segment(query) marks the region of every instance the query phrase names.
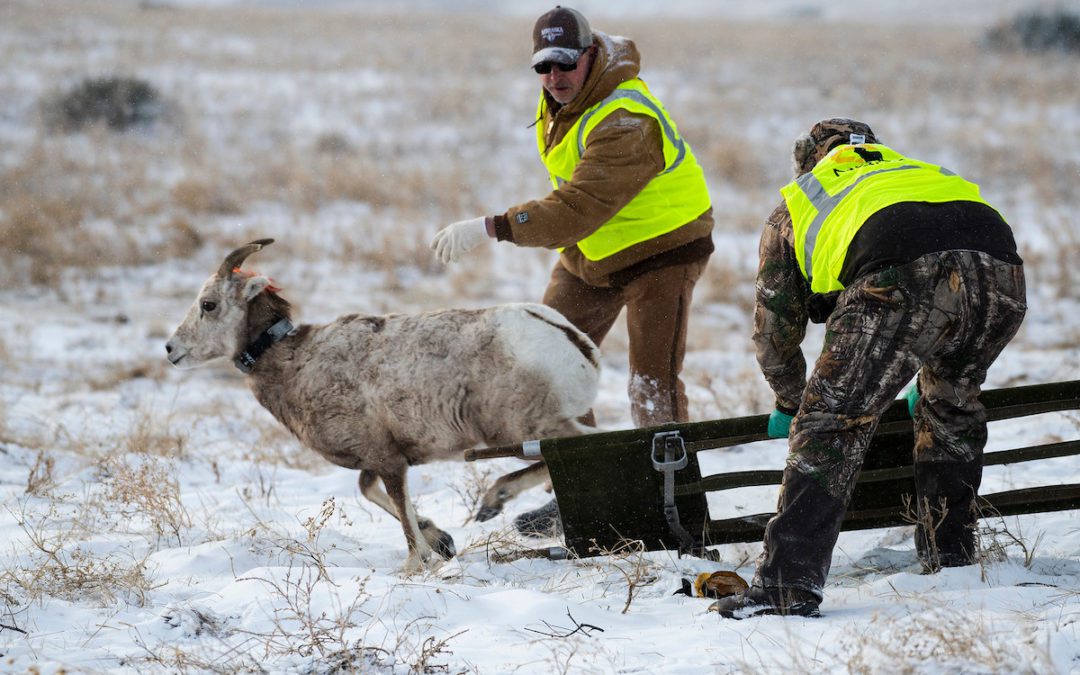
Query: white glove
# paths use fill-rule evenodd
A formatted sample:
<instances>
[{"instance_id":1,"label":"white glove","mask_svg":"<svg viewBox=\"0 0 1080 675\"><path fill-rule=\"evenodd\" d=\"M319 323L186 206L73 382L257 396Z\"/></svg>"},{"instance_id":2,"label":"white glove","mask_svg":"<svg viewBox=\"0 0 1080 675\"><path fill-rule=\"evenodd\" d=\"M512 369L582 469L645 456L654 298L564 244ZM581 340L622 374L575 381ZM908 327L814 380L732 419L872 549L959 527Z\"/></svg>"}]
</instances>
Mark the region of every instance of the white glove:
<instances>
[{"instance_id":1,"label":"white glove","mask_svg":"<svg viewBox=\"0 0 1080 675\"><path fill-rule=\"evenodd\" d=\"M453 223L438 231L429 245L443 263L455 262L461 258L464 254L490 239L487 233L484 216L472 219Z\"/></svg>"}]
</instances>

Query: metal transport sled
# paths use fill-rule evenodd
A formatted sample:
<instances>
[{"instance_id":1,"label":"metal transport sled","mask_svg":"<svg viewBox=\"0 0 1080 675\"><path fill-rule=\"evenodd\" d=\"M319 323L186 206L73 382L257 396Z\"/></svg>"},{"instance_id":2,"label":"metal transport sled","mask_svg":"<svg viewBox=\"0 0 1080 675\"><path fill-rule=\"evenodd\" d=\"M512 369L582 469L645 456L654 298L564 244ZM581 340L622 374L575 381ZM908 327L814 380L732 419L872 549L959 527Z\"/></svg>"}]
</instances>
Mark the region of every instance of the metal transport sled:
<instances>
[{"instance_id":1,"label":"metal transport sled","mask_svg":"<svg viewBox=\"0 0 1080 675\"><path fill-rule=\"evenodd\" d=\"M772 512L710 520L705 493L742 487L781 484L782 468L701 475L696 452L766 440L767 414L744 417L530 441L515 445L466 451L466 461L496 457L543 458L549 469L560 512L566 546L578 558L614 549L625 540L642 540L646 550L672 550L701 556L708 545L760 541ZM856 530L910 524L904 497L914 504L913 425L904 400L897 400L886 410L871 444L841 529ZM982 391L981 398L990 422L1051 412L1080 409L1080 380ZM1005 516L1080 508L1080 484L1062 484L979 495L983 514ZM984 467L1080 454L1080 439L985 453Z\"/></svg>"}]
</instances>

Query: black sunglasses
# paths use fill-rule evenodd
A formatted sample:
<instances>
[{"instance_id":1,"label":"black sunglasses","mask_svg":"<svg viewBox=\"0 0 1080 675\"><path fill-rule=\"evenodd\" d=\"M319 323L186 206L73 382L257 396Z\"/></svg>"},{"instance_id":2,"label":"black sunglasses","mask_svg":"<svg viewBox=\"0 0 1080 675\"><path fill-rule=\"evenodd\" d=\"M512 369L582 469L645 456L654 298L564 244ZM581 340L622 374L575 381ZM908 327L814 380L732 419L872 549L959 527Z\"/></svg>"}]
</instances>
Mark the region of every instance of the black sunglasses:
<instances>
[{"instance_id":1,"label":"black sunglasses","mask_svg":"<svg viewBox=\"0 0 1080 675\"><path fill-rule=\"evenodd\" d=\"M568 64L551 62L546 61L536 64L533 68L537 74L548 74L552 71L553 67L557 68L560 72L568 72L576 70L578 66L577 61Z\"/></svg>"}]
</instances>

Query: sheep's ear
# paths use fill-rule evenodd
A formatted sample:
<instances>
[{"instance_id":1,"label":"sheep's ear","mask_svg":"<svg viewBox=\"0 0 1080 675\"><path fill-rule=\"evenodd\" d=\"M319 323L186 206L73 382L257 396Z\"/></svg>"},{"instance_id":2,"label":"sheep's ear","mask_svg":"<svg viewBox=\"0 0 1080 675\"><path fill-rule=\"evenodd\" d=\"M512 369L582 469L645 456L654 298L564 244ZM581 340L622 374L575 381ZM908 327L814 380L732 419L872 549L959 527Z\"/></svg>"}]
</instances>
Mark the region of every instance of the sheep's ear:
<instances>
[{"instance_id":1,"label":"sheep's ear","mask_svg":"<svg viewBox=\"0 0 1080 675\"><path fill-rule=\"evenodd\" d=\"M251 301L255 297L271 285L271 281L267 276L255 275L245 281L243 289L243 293L245 302Z\"/></svg>"}]
</instances>

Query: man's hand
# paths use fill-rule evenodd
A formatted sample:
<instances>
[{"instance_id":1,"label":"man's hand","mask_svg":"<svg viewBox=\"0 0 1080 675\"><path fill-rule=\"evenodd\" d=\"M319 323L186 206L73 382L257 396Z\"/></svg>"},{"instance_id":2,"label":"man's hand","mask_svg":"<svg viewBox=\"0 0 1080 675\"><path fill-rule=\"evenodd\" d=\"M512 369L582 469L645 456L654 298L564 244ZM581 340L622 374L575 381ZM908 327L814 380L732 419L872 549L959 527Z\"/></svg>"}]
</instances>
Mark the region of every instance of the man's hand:
<instances>
[{"instance_id":1,"label":"man's hand","mask_svg":"<svg viewBox=\"0 0 1080 675\"><path fill-rule=\"evenodd\" d=\"M436 255L443 263L456 262L467 252L475 248L489 239L484 216L472 219L453 223L437 232L430 244Z\"/></svg>"},{"instance_id":2,"label":"man's hand","mask_svg":"<svg viewBox=\"0 0 1080 675\"><path fill-rule=\"evenodd\" d=\"M785 412L777 408L770 415L768 421L767 433L769 438L788 438L794 415Z\"/></svg>"}]
</instances>

